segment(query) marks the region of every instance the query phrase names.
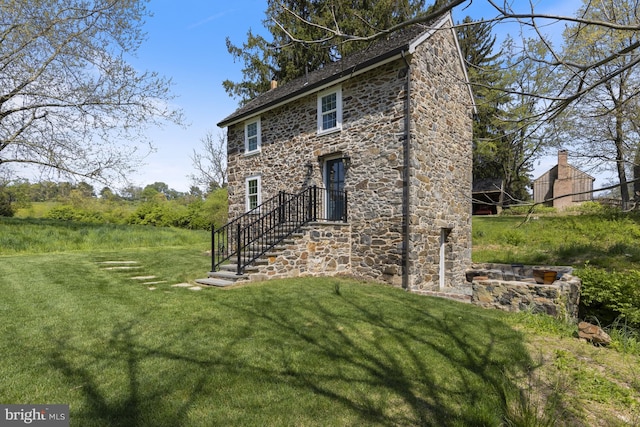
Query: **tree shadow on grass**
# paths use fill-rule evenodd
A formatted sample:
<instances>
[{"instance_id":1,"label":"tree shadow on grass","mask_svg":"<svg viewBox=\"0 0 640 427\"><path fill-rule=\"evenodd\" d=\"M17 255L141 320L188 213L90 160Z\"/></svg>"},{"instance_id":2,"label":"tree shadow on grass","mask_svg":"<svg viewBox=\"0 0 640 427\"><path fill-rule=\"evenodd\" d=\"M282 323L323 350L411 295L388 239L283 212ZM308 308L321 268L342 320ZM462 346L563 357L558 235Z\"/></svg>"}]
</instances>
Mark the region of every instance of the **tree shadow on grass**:
<instances>
[{"instance_id":1,"label":"tree shadow on grass","mask_svg":"<svg viewBox=\"0 0 640 427\"><path fill-rule=\"evenodd\" d=\"M225 325L200 322L186 325L173 340L150 343L141 336L145 320L114 325L107 347L90 349L73 346L70 339L61 339L50 357L50 364L81 390L83 404L81 408L71 408L72 416L82 425L139 426L236 425L415 425L434 426L501 425L508 416L509 407L518 396L515 378L534 368L520 334L493 316L484 316L480 310L462 304L433 300L393 290L376 288L363 289L342 285L340 295L336 294L332 285L309 286L293 289L283 285L263 286L243 291L243 298L219 298L216 309L228 320ZM154 373L153 366L161 367L162 373Z\"/></svg>"},{"instance_id":2,"label":"tree shadow on grass","mask_svg":"<svg viewBox=\"0 0 640 427\"><path fill-rule=\"evenodd\" d=\"M300 326L301 322L313 322L319 320L314 316L306 319L307 309L288 306L285 312L244 309L245 313L257 323L267 323L298 337L332 362L335 368L321 374L293 368L287 370L296 387L325 397L348 408L367 424L394 425L500 425L508 404L507 390L517 390L516 386L504 375L508 372L524 372L534 366L523 344L521 335L502 323L494 320L473 318L464 313L464 309L455 303L439 302L451 310L450 314L439 308L435 314L424 309L423 301L408 300L397 294L399 298L392 303L403 305L402 312L411 313L414 325L392 316L393 307L364 304L358 299L343 298L339 303L349 305L353 323L362 322L376 331L363 340L356 330L350 335L343 327L345 319L335 314L333 301L319 301L307 294L308 302L315 306L314 314L320 314L321 324L317 327L328 332L320 335ZM348 387L340 387L340 383L353 383L364 382L369 390L383 390L382 395L391 396L397 411L382 400L363 396L354 397ZM483 331L475 336L472 330Z\"/></svg>"},{"instance_id":3,"label":"tree shadow on grass","mask_svg":"<svg viewBox=\"0 0 640 427\"><path fill-rule=\"evenodd\" d=\"M82 408L71 408L71 417L72 425L92 426L150 426L155 425L180 426L185 419L188 410L200 393L205 382L204 376L197 379L190 385L193 393L178 407L173 409L170 414L163 414L163 421L159 424L150 415L161 406L161 399L171 391L163 387L150 391L145 382L144 371L140 366L147 360L158 358L182 359L179 354L164 354L156 349L138 344L134 328L138 322L128 322L115 326L111 337L108 342L110 350L101 352L73 346L69 340L59 340L55 349L50 355L50 364L64 375L71 384L81 391L83 403ZM104 385L105 378L100 373L100 366L112 370L116 365L119 386L115 388Z\"/></svg>"}]
</instances>

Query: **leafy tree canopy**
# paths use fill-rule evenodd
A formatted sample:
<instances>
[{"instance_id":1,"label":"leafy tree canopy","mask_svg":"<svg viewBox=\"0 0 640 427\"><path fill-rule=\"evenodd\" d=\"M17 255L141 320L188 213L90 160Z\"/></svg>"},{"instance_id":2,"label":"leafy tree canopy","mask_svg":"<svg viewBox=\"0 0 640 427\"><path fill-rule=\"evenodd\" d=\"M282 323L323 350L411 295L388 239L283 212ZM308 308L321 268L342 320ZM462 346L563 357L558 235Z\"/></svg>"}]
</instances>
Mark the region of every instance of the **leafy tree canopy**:
<instances>
[{"instance_id":1,"label":"leafy tree canopy","mask_svg":"<svg viewBox=\"0 0 640 427\"><path fill-rule=\"evenodd\" d=\"M628 183L630 171L634 179L640 179L640 101L638 89L640 82L639 56L636 50L640 43L640 34L636 31L620 31L616 28L576 23L567 27L563 35L564 43L563 56L573 60L565 66L558 80L563 83L559 90L582 94L558 116L555 122L559 130L559 139L565 141L580 158L600 168L614 170L621 184ZM638 2L630 0L606 0L591 1L585 0L577 15L585 19L638 27L640 20L638 16ZM627 206L633 194L626 185L621 185L620 190L623 206ZM640 192L640 181L636 181L634 190ZM613 56L610 52L621 52Z\"/></svg>"}]
</instances>

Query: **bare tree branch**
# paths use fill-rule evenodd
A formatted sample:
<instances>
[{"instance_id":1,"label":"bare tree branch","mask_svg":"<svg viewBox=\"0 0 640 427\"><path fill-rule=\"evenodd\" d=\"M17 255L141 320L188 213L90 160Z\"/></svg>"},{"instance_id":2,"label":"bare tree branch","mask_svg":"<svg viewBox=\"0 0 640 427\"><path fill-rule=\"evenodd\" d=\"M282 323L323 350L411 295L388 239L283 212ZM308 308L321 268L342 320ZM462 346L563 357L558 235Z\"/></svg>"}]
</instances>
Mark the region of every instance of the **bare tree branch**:
<instances>
[{"instance_id":1,"label":"bare tree branch","mask_svg":"<svg viewBox=\"0 0 640 427\"><path fill-rule=\"evenodd\" d=\"M171 122L181 124L181 112L169 104L171 82L152 72L137 71L123 59L125 54L135 52L143 39L141 24L146 12L141 1L101 0L97 1L61 0L50 2L26 2L19 0L5 0L0 5L0 127L0 164L27 163L69 175L97 178L105 182L122 179L139 165L148 147L144 134L146 127Z\"/></svg>"},{"instance_id":2,"label":"bare tree branch","mask_svg":"<svg viewBox=\"0 0 640 427\"><path fill-rule=\"evenodd\" d=\"M497 23L508 21L514 21L523 26L531 26L548 48L555 61L546 62L543 58L538 60L552 67L565 67L571 70L575 79L581 79L581 73L585 73L610 63L620 57L634 53L640 48L640 41L610 53L607 57L593 63L581 64L561 57L541 33L537 21L543 20L557 23L561 22L595 26L618 31L623 31L632 33L640 31L640 24L634 25L622 24L615 22L559 15L536 13L533 1L529 2L530 13L517 13L505 2L504 6L500 6L493 0L486 0L496 12L496 16L490 19L474 21L463 25L471 25L488 22ZM471 4L472 0L455 0L446 2L432 12L423 14L388 28L381 29L368 36L344 33L337 24L332 28L315 23L300 16L280 2L281 8L302 23L323 31L327 35L317 39L302 39L291 33L283 24L273 20L276 25L289 37L290 43L307 44L325 43L332 40L348 41L372 41L401 29L418 23L427 24L443 14L452 11L455 7ZM546 118L551 119L556 117L570 105L585 94L602 85L607 81L635 66L640 62L640 57L625 66L615 71L590 84L578 86L577 90L567 93L574 81L570 80L555 94L518 92L505 87L505 92L511 94L520 94L548 101L553 103L547 111Z\"/></svg>"},{"instance_id":3,"label":"bare tree branch","mask_svg":"<svg viewBox=\"0 0 640 427\"><path fill-rule=\"evenodd\" d=\"M193 151L191 158L193 167L197 173L190 175L190 178L195 185L202 187L207 191L226 186L227 180L227 150L226 137L222 132L217 135L217 139L210 130L201 140L203 152Z\"/></svg>"}]
</instances>

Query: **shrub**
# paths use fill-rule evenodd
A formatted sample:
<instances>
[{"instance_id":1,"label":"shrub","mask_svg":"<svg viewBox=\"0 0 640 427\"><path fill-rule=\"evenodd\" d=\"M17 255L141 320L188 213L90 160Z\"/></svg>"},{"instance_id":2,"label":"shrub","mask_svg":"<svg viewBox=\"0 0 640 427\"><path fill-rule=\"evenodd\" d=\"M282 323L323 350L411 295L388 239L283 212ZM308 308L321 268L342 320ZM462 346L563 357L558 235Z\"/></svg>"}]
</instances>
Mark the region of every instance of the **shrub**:
<instances>
[{"instance_id":1,"label":"shrub","mask_svg":"<svg viewBox=\"0 0 640 427\"><path fill-rule=\"evenodd\" d=\"M504 242L510 245L516 246L520 245L526 241L526 237L523 231L517 230L506 230L503 234Z\"/></svg>"},{"instance_id":2,"label":"shrub","mask_svg":"<svg viewBox=\"0 0 640 427\"><path fill-rule=\"evenodd\" d=\"M75 221L79 222L97 224L106 222L104 218L100 212L93 210L84 209L67 205L61 205L52 208L45 216L45 218L67 221Z\"/></svg>"},{"instance_id":3,"label":"shrub","mask_svg":"<svg viewBox=\"0 0 640 427\"><path fill-rule=\"evenodd\" d=\"M9 195L2 191L0 191L0 216L9 217L13 217L14 213L15 213L11 204L10 198Z\"/></svg>"},{"instance_id":4,"label":"shrub","mask_svg":"<svg viewBox=\"0 0 640 427\"><path fill-rule=\"evenodd\" d=\"M56 203L51 207L47 203L47 210L37 217L67 221L75 221L87 223L104 223L115 224L148 225L163 227L176 227L190 229L210 230L212 225L221 226L227 222L227 189L218 189L210 194L205 201L196 197L167 200L165 196L159 193L152 197L144 203L138 204L122 201L116 201L82 197L74 193L63 203ZM2 195L0 192L0 216L2 216ZM28 212L25 216L34 216L34 212Z\"/></svg>"},{"instance_id":5,"label":"shrub","mask_svg":"<svg viewBox=\"0 0 640 427\"><path fill-rule=\"evenodd\" d=\"M205 206L205 202L202 200L197 200L190 203L187 207L187 211L182 220L182 228L209 230L212 224L210 217L206 211Z\"/></svg>"},{"instance_id":6,"label":"shrub","mask_svg":"<svg viewBox=\"0 0 640 427\"><path fill-rule=\"evenodd\" d=\"M640 326L640 270L628 270L624 272L609 271L586 264L584 268L577 271L577 276L582 279L581 302L586 314L595 316L607 323L612 323L616 318L620 317L635 327Z\"/></svg>"},{"instance_id":7,"label":"shrub","mask_svg":"<svg viewBox=\"0 0 640 427\"><path fill-rule=\"evenodd\" d=\"M206 199L203 208L209 224L209 228L213 224L217 227L224 225L228 220L228 193L226 187L215 191L209 194Z\"/></svg>"},{"instance_id":8,"label":"shrub","mask_svg":"<svg viewBox=\"0 0 640 427\"><path fill-rule=\"evenodd\" d=\"M567 212L572 212L583 215L599 215L604 213L607 208L603 205L599 203L591 201L587 201L578 206L573 206L566 209Z\"/></svg>"},{"instance_id":9,"label":"shrub","mask_svg":"<svg viewBox=\"0 0 640 427\"><path fill-rule=\"evenodd\" d=\"M160 203L153 201L142 203L133 214L131 214L127 222L133 225L149 225L165 227L174 225L174 216L167 202L163 203Z\"/></svg>"}]
</instances>

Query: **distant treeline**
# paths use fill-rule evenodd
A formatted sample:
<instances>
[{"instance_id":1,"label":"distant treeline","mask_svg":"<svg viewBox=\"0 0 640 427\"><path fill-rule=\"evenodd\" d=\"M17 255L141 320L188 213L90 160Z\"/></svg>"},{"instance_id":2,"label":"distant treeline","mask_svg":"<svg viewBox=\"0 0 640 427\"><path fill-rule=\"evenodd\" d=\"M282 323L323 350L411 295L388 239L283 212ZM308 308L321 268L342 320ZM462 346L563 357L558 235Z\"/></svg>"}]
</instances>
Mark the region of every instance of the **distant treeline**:
<instances>
[{"instance_id":1,"label":"distant treeline","mask_svg":"<svg viewBox=\"0 0 640 427\"><path fill-rule=\"evenodd\" d=\"M192 187L189 193L180 192L169 188L167 184L159 182L142 187L131 186L116 192L105 186L97 194L94 187L84 182L77 183L44 181L36 183L20 181L0 185L0 216L42 217L53 219L96 223L135 224L159 226L169 226L193 229L210 229L212 225L220 226L227 221L227 190L221 187L205 194L197 187Z\"/></svg>"},{"instance_id":2,"label":"distant treeline","mask_svg":"<svg viewBox=\"0 0 640 427\"><path fill-rule=\"evenodd\" d=\"M18 180L7 183L0 183L0 191L13 203L59 201L63 201L75 194L86 198L95 197L113 200L143 201L153 197L158 193L163 194L167 200L196 197L203 198L207 195L198 187L193 185L187 193L178 191L171 188L164 182L156 182L143 187L131 185L119 190L114 190L106 186L98 191L91 185L84 182L79 183L44 181L32 183L26 180Z\"/></svg>"}]
</instances>

